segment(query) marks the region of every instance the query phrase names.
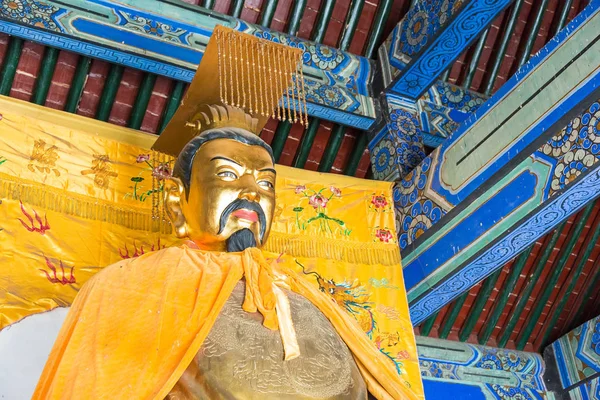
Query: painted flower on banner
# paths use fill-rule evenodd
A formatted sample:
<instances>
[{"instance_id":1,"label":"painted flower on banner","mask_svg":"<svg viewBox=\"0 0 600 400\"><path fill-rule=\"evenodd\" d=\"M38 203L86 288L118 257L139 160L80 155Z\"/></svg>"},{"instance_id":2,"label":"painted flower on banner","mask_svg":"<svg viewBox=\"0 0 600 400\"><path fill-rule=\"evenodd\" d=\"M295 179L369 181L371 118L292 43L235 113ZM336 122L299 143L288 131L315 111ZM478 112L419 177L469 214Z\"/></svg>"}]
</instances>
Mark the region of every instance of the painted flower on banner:
<instances>
[{"instance_id":1,"label":"painted flower on banner","mask_svg":"<svg viewBox=\"0 0 600 400\"><path fill-rule=\"evenodd\" d=\"M559 162L554 171L554 176L551 185L551 189L555 192L560 190L576 179L597 161L596 157L582 149L576 149L578 150L568 152Z\"/></svg>"},{"instance_id":2,"label":"painted flower on banner","mask_svg":"<svg viewBox=\"0 0 600 400\"><path fill-rule=\"evenodd\" d=\"M297 185L294 190L295 194L300 196L302 201L308 201L309 207L306 208L300 205L292 209L296 215L296 225L298 229L304 231L310 226L315 225L319 232L329 234L341 234L341 236L349 236L351 232L343 220L329 215L327 206L331 202L342 198L342 192L339 188L332 186L317 190L309 188L304 185ZM309 216L305 216L307 210L313 210L314 214L311 212Z\"/></svg>"},{"instance_id":3,"label":"painted flower on banner","mask_svg":"<svg viewBox=\"0 0 600 400\"><path fill-rule=\"evenodd\" d=\"M332 194L336 197L341 197L342 192L341 191L339 188L332 186L330 186L330 190Z\"/></svg>"},{"instance_id":4,"label":"painted flower on banner","mask_svg":"<svg viewBox=\"0 0 600 400\"><path fill-rule=\"evenodd\" d=\"M374 208L378 209L382 209L386 207L387 207L388 203L387 198L383 195L373 195L371 200L371 204Z\"/></svg>"},{"instance_id":5,"label":"painted flower on banner","mask_svg":"<svg viewBox=\"0 0 600 400\"><path fill-rule=\"evenodd\" d=\"M299 185L295 187L295 194L300 194L306 191L307 189L308 188L304 185Z\"/></svg>"},{"instance_id":6,"label":"painted flower on banner","mask_svg":"<svg viewBox=\"0 0 600 400\"><path fill-rule=\"evenodd\" d=\"M170 166L166 163L160 163L159 165L153 168L152 172L152 176L156 178L160 181L162 181L171 177L172 176L172 172Z\"/></svg>"},{"instance_id":7,"label":"painted flower on banner","mask_svg":"<svg viewBox=\"0 0 600 400\"><path fill-rule=\"evenodd\" d=\"M309 204L314 208L317 210L320 208L326 208L327 204L329 200L325 197L322 195L317 193L309 197Z\"/></svg>"},{"instance_id":8,"label":"painted flower on banner","mask_svg":"<svg viewBox=\"0 0 600 400\"><path fill-rule=\"evenodd\" d=\"M343 53L339 50L331 47L318 44L309 46L309 50L312 55L312 59L313 63L321 69L334 70L345 58Z\"/></svg>"},{"instance_id":9,"label":"painted flower on banner","mask_svg":"<svg viewBox=\"0 0 600 400\"><path fill-rule=\"evenodd\" d=\"M375 236L380 242L390 243L390 242L394 243L394 239L392 234L390 230L386 229L376 229Z\"/></svg>"},{"instance_id":10,"label":"painted flower on banner","mask_svg":"<svg viewBox=\"0 0 600 400\"><path fill-rule=\"evenodd\" d=\"M126 194L124 198L131 198L143 202L151 196L162 192L164 188L164 180L172 176L172 171L169 163L157 163L153 161L150 154L144 153L136 155L135 159L135 164L144 164L147 166L138 175L130 178L132 192ZM155 178L158 182L158 187L146 189L144 182L148 179L144 177L148 172L151 178Z\"/></svg>"}]
</instances>

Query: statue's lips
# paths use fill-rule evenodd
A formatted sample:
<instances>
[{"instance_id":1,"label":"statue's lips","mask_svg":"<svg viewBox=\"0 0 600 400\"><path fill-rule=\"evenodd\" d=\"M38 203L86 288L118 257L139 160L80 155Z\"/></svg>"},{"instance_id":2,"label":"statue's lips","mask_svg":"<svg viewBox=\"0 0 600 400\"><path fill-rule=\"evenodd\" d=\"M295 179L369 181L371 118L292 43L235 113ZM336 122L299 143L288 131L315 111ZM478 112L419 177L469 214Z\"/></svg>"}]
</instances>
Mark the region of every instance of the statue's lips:
<instances>
[{"instance_id":1,"label":"statue's lips","mask_svg":"<svg viewBox=\"0 0 600 400\"><path fill-rule=\"evenodd\" d=\"M252 211L244 209L239 209L231 214L239 219L243 219L252 222L258 222L258 214L254 211Z\"/></svg>"}]
</instances>

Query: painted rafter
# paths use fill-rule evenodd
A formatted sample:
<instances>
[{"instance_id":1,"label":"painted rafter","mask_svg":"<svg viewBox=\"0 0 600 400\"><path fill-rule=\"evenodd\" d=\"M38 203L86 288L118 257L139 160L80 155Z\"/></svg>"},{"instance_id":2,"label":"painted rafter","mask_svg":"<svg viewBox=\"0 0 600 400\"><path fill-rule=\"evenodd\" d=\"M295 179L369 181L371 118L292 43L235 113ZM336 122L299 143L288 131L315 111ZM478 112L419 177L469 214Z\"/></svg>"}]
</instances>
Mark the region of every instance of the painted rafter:
<instances>
[{"instance_id":1,"label":"painted rafter","mask_svg":"<svg viewBox=\"0 0 600 400\"><path fill-rule=\"evenodd\" d=\"M309 114L327 120L366 130L375 121L375 103L370 94L370 85L373 73L371 63L368 59L251 24L238 19L177 1L163 0L150 2L137 0L125 0L118 2L106 0L66 0L56 3L35 2L31 0L23 0L28 13L11 12L3 9L0 18L0 31L12 35L53 47L66 50L187 82L191 80L215 25L219 24L267 39L304 49L304 70Z\"/></svg>"},{"instance_id":2,"label":"painted rafter","mask_svg":"<svg viewBox=\"0 0 600 400\"><path fill-rule=\"evenodd\" d=\"M476 111L449 139L398 185L396 196L397 210L400 216L400 238L413 323L417 324L503 265L545 233L600 194L598 177L600 166L596 142L600 106L596 100L600 94L600 0L594 0L566 29L562 31L485 104Z\"/></svg>"},{"instance_id":3,"label":"painted rafter","mask_svg":"<svg viewBox=\"0 0 600 400\"><path fill-rule=\"evenodd\" d=\"M451 65L492 22L513 0L446 0L442 2L420 1L414 2L411 8L395 28L379 50L379 62L381 70L382 84L385 90L408 99L416 100L432 86L438 77L448 69Z\"/></svg>"}]
</instances>

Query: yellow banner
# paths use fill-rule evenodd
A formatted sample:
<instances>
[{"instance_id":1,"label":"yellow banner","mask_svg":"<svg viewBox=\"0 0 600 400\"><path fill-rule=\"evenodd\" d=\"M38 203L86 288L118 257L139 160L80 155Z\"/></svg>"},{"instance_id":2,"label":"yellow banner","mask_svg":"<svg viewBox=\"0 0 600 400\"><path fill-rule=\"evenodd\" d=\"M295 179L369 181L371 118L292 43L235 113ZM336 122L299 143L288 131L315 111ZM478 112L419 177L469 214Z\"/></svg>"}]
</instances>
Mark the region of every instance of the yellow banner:
<instances>
[{"instance_id":1,"label":"yellow banner","mask_svg":"<svg viewBox=\"0 0 600 400\"><path fill-rule=\"evenodd\" d=\"M133 257L177 243L157 204L162 188L156 177L170 167L168 158L148 150L157 137L0 96L0 215L0 329L30 315L70 304L81 286L101 268L128 257ZM394 362L406 385L419 395L423 396L415 342L409 315L395 228L395 218L390 184L277 166L277 207L271 235L264 249L281 256L281 261L292 267L314 285L332 296L341 307L354 317L379 350Z\"/></svg>"}]
</instances>

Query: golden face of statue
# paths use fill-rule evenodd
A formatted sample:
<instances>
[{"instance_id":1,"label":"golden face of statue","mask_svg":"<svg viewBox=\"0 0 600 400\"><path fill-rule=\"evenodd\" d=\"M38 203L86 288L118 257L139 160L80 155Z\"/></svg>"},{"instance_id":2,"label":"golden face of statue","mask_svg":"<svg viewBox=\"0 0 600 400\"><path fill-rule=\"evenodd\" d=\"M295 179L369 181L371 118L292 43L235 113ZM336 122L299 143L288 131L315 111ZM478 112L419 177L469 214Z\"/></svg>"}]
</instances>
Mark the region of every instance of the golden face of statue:
<instances>
[{"instance_id":1,"label":"golden face of statue","mask_svg":"<svg viewBox=\"0 0 600 400\"><path fill-rule=\"evenodd\" d=\"M233 234L245 228L251 231L258 246L264 244L270 231L275 205L275 182L276 174L271 157L265 149L256 145L248 145L232 139L214 139L201 145L196 154L192 166L189 193L187 197L181 181L175 177L167 187L166 206L178 236L186 236L202 248L207 250L226 251L226 240Z\"/></svg>"}]
</instances>

